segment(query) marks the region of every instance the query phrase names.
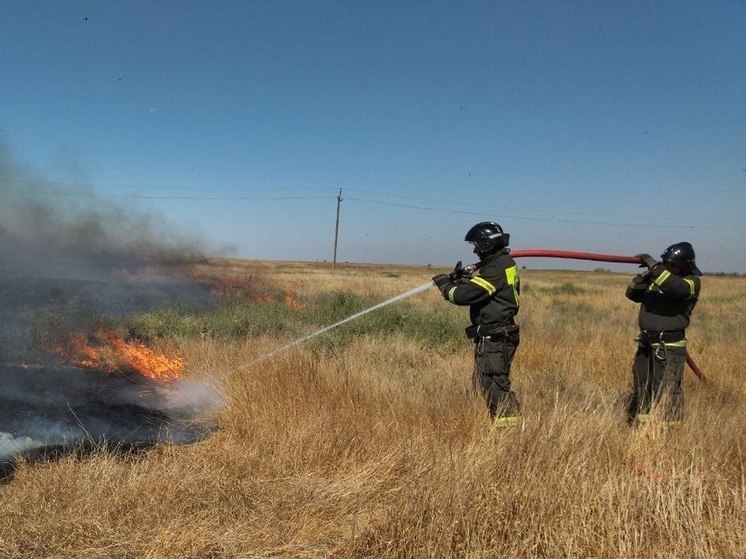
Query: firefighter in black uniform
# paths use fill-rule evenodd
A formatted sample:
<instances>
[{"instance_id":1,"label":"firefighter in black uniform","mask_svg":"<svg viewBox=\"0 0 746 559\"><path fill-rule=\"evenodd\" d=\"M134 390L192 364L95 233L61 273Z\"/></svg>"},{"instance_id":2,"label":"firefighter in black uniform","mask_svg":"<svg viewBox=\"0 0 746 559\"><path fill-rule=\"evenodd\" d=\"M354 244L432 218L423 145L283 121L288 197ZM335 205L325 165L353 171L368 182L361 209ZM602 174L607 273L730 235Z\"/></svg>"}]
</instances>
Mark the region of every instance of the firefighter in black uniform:
<instances>
[{"instance_id":1,"label":"firefighter in black uniform","mask_svg":"<svg viewBox=\"0 0 746 559\"><path fill-rule=\"evenodd\" d=\"M695 264L695 255L692 245L687 242L672 244L661 254L661 263L646 253L638 255L647 271L634 277L626 291L626 298L641 304L638 317L640 331L638 345L633 364L633 391L628 410L629 424L647 422L650 418L651 407L665 395L666 402L662 417L666 423L673 424L682 421L684 408L682 382L683 371L686 360L686 341L685 330L690 322L691 314L697 302L701 284L699 278L702 274Z\"/></svg>"},{"instance_id":2,"label":"firefighter in black uniform","mask_svg":"<svg viewBox=\"0 0 746 559\"><path fill-rule=\"evenodd\" d=\"M519 328L514 319L519 309L519 298L520 286L518 269L508 250L509 237L497 223L491 221L477 223L466 233L465 240L474 245L474 253L481 259L475 271L463 274L458 266L451 275L439 274L432 278L446 300L456 305L470 307L471 326L466 329L467 336L475 341L474 387L479 390L486 400L491 417L497 426L510 426L518 423L520 410L518 399L511 388L510 367L519 342Z\"/></svg>"}]
</instances>

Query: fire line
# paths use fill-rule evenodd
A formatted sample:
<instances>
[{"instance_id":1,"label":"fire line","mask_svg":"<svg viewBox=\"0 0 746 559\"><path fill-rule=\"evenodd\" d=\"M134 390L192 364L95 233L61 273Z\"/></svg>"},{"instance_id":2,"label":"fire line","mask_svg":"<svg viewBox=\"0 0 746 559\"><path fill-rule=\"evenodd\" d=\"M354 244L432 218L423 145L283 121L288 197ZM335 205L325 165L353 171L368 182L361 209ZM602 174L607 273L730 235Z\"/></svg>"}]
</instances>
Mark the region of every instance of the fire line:
<instances>
[{"instance_id":1,"label":"fire line","mask_svg":"<svg viewBox=\"0 0 746 559\"><path fill-rule=\"evenodd\" d=\"M67 347L59 344L55 352L72 360L76 365L88 368L100 368L113 373L123 365L132 369L141 375L151 379L163 382L170 382L180 377L184 364L180 356L170 357L152 350L141 343L134 341L128 341L110 332L102 332L94 336L95 343L90 343L82 336L73 334L69 338Z\"/></svg>"}]
</instances>

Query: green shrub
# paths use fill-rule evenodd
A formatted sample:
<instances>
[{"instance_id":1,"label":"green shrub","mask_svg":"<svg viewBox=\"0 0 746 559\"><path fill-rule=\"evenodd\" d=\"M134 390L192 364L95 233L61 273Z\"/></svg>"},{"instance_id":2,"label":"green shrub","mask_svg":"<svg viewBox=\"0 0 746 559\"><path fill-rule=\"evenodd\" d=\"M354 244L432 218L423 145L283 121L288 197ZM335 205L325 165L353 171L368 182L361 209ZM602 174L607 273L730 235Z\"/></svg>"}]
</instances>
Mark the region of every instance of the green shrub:
<instances>
[{"instance_id":1,"label":"green shrub","mask_svg":"<svg viewBox=\"0 0 746 559\"><path fill-rule=\"evenodd\" d=\"M239 299L232 299L210 309L185 309L172 306L130 317L124 325L130 336L140 339L208 337L222 339L240 338L264 335L273 335L286 342L307 336L372 307L381 302L342 291L334 291L320 294L306 304L304 309L296 312L282 302L257 303ZM415 302L400 302L372 311L309 340L312 350L319 352L335 351L362 336L375 336L383 338L402 336L415 340L430 352L447 353L459 349L463 338L464 321L468 319L446 309L441 313L428 312Z\"/></svg>"},{"instance_id":2,"label":"green shrub","mask_svg":"<svg viewBox=\"0 0 746 559\"><path fill-rule=\"evenodd\" d=\"M406 338L415 340L425 349L439 353L448 353L457 349L464 335L462 323L449 313L432 313L421 308L415 303L397 303L370 312L322 335L312 343L312 350L322 352L331 351L347 345L359 337L369 335L385 338L402 335ZM348 314L339 320L361 311L357 310Z\"/></svg>"},{"instance_id":3,"label":"green shrub","mask_svg":"<svg viewBox=\"0 0 746 559\"><path fill-rule=\"evenodd\" d=\"M326 293L321 293L311 300L300 313L307 322L312 322L321 326L331 325L336 322L372 306L379 303L369 298L364 298L348 292L342 291L333 291Z\"/></svg>"},{"instance_id":4,"label":"green shrub","mask_svg":"<svg viewBox=\"0 0 746 559\"><path fill-rule=\"evenodd\" d=\"M239 300L231 300L207 310L186 310L173 307L165 307L149 313L138 315L129 319L126 325L131 336L143 339L174 337L207 337L225 339L247 337L273 333L280 334L297 331L295 313L283 303L255 303Z\"/></svg>"}]
</instances>

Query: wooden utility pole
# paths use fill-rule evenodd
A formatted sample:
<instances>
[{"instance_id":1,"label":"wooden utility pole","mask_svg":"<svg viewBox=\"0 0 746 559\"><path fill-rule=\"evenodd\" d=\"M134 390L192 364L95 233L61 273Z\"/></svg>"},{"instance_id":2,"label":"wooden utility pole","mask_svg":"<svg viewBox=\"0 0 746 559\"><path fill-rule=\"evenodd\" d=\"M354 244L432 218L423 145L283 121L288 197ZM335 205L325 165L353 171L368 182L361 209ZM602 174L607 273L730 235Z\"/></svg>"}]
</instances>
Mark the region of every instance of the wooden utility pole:
<instances>
[{"instance_id":1,"label":"wooden utility pole","mask_svg":"<svg viewBox=\"0 0 746 559\"><path fill-rule=\"evenodd\" d=\"M333 270L337 269L336 268L337 250L338 238L339 226L340 206L343 199L341 195L343 190L340 188L337 198L336 218L335 225L334 245L333 256Z\"/></svg>"}]
</instances>

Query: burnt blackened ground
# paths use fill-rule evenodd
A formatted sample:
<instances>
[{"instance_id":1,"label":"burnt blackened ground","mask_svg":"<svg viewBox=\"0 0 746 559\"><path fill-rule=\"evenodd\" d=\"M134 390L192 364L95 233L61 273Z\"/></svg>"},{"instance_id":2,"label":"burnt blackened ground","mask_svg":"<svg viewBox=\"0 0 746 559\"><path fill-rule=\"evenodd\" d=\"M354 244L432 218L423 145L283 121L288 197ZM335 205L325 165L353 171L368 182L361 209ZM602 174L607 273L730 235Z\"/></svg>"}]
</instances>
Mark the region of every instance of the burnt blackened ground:
<instances>
[{"instance_id":1,"label":"burnt blackened ground","mask_svg":"<svg viewBox=\"0 0 746 559\"><path fill-rule=\"evenodd\" d=\"M201 439L216 429L215 419L196 418L202 412L193 405L179 405L178 385L160 384L128 370L112 373L73 366L54 352L55 346L72 334L85 336L102 327L114 327L126 317L164 307L207 308L210 304L210 296L202 286L190 281L147 281L84 279L29 277L7 273L0 281L0 479L12 474L16 457L21 455L29 459L49 458L87 449L104 448L120 452L146 448L163 442L188 443Z\"/></svg>"},{"instance_id":2,"label":"burnt blackened ground","mask_svg":"<svg viewBox=\"0 0 746 559\"><path fill-rule=\"evenodd\" d=\"M126 453L148 448L161 443L187 444L200 440L216 430L218 425L214 418L197 417L200 411L192 405L179 405L178 398L173 398L179 389L134 374L114 373L60 366L25 367L6 364L0 366L0 477L9 477L17 455L32 460L54 458L71 453L85 453L94 449L104 449L118 453Z\"/></svg>"}]
</instances>

